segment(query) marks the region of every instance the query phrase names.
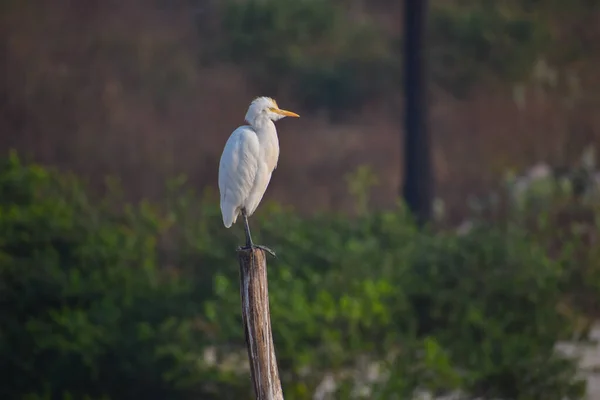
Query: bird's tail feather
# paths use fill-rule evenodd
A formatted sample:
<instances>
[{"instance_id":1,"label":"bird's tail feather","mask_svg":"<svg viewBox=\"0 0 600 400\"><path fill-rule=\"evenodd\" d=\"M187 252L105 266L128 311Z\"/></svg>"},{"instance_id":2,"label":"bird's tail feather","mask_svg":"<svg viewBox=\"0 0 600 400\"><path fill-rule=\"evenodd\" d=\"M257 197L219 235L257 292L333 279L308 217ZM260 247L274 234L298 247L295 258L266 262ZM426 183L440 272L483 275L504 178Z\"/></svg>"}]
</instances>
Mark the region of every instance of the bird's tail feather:
<instances>
[{"instance_id":1,"label":"bird's tail feather","mask_svg":"<svg viewBox=\"0 0 600 400\"><path fill-rule=\"evenodd\" d=\"M222 216L224 225L227 229L231 227L233 223L235 223L239 214L239 208L228 204L224 202L221 206Z\"/></svg>"}]
</instances>

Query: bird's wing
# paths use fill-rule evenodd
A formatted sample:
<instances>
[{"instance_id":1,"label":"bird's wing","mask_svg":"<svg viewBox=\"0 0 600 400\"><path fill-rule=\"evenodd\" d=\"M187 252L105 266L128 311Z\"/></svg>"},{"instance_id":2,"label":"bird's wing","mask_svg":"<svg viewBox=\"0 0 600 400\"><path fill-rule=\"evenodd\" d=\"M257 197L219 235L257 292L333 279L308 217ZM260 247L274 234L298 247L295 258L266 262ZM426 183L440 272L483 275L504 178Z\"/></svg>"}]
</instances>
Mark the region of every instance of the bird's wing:
<instances>
[{"instance_id":1,"label":"bird's wing","mask_svg":"<svg viewBox=\"0 0 600 400\"><path fill-rule=\"evenodd\" d=\"M258 167L258 159L260 151L258 137L251 127L247 126L241 126L232 133L226 144L220 160L219 171L219 187L222 205L226 204L235 208L242 206L244 202L248 197L254 184L255 179Z\"/></svg>"}]
</instances>

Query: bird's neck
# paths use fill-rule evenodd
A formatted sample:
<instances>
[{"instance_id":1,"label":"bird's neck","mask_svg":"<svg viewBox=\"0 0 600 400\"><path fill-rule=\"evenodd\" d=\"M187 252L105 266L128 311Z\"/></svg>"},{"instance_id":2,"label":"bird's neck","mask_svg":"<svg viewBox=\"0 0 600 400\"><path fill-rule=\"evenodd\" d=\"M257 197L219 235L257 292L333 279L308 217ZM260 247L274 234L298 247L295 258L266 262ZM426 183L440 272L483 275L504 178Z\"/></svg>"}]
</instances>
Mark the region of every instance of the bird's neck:
<instances>
[{"instance_id":1,"label":"bird's neck","mask_svg":"<svg viewBox=\"0 0 600 400\"><path fill-rule=\"evenodd\" d=\"M258 118L253 122L252 126L256 132L258 136L260 141L277 139L277 135L276 128L274 123L271 119L267 118Z\"/></svg>"},{"instance_id":2,"label":"bird's neck","mask_svg":"<svg viewBox=\"0 0 600 400\"><path fill-rule=\"evenodd\" d=\"M262 159L266 162L267 168L269 172L273 171L277 165L279 154L279 143L276 128L274 123L271 119L265 118L257 121L252 125L257 135L260 145L260 151Z\"/></svg>"}]
</instances>

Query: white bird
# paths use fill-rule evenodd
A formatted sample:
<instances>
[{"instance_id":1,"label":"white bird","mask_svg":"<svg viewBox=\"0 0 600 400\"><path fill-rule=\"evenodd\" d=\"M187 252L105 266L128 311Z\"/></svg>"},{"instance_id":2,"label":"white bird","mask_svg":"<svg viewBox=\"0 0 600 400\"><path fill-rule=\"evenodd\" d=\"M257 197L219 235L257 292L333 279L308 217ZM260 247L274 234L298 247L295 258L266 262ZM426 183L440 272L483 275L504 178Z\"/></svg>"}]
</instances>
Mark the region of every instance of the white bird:
<instances>
[{"instance_id":1,"label":"white bird","mask_svg":"<svg viewBox=\"0 0 600 400\"><path fill-rule=\"evenodd\" d=\"M245 117L249 125L240 126L231 135L226 143L220 160L218 182L220 194L220 206L224 225L227 229L235 222L240 214L243 216L246 239L246 248L260 248L274 255L272 251L266 247L253 244L248 223L248 217L254 213L262 198L267 188L279 157L279 143L276 128L274 122L287 116L292 117L300 117L296 113L280 109L275 100L268 97L259 97L251 102Z\"/></svg>"}]
</instances>

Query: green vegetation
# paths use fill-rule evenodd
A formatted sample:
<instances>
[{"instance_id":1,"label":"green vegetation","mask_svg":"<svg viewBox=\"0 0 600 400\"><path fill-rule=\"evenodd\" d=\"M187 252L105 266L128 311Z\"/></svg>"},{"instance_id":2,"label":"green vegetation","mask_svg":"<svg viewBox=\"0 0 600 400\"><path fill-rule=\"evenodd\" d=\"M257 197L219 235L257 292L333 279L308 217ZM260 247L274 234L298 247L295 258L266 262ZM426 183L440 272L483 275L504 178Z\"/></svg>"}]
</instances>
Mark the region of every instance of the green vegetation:
<instances>
[{"instance_id":1,"label":"green vegetation","mask_svg":"<svg viewBox=\"0 0 600 400\"><path fill-rule=\"evenodd\" d=\"M293 90L293 97L303 102L305 106L316 108L324 107L334 111L353 109L372 99L381 99L397 91L401 84L401 38L383 28L375 15L369 15L370 6L365 5L359 23L348 2L329 0L259 0L244 1L228 0L217 14L221 16L218 32L221 57L244 65L255 80L268 91ZM433 81L457 95L465 94L473 84L484 78L492 77L513 80L527 78L538 56L544 54L551 38L548 25L558 10L542 17L532 11L530 2L508 2L499 7L497 2L479 0L432 3L430 17L430 51ZM550 3L543 8L551 11L556 8ZM282 89L280 82L287 82Z\"/></svg>"},{"instance_id":2,"label":"green vegetation","mask_svg":"<svg viewBox=\"0 0 600 400\"><path fill-rule=\"evenodd\" d=\"M226 59L245 64L250 74L268 91L281 90L279 82L286 81L297 97L305 106L324 107L337 111L353 108L372 97L380 95L394 86L389 84L398 81L392 40L371 22L351 23L340 6L331 1L309 0L300 1L290 0L267 0L263 1L224 1L221 31L222 50Z\"/></svg>"},{"instance_id":3,"label":"green vegetation","mask_svg":"<svg viewBox=\"0 0 600 400\"><path fill-rule=\"evenodd\" d=\"M493 77L511 80L523 79L529 74L535 61L546 49L549 33L543 21L535 20L531 15L521 12L515 7L498 7L497 3L482 1L460 10L455 7L435 8L431 14L431 63L433 80L454 94L464 94L473 84L487 78Z\"/></svg>"},{"instance_id":4,"label":"green vegetation","mask_svg":"<svg viewBox=\"0 0 600 400\"><path fill-rule=\"evenodd\" d=\"M600 288L600 258L582 241L581 232L550 213L526 223L507 218L495 226L479 223L466 235L418 230L401 207L393 211L365 212L353 219L331 213L302 218L294 212L272 205L263 207L252 223L258 239L278 250L279 258L270 262L269 276L273 329L286 399L308 399L328 372L339 382L335 398L345 399L357 389L355 378L364 379L368 362L379 362L380 376L368 385L371 399L407 399L417 388L443 393L458 389L469 397L554 400L580 398L583 387L575 378L574 362L559 357L552 349L556 340L585 335L581 323L585 304L598 296ZM0 397L8 399L127 398L168 399L250 399L249 374L242 366L246 356L243 345L235 248L241 240L241 229L224 230L214 196L199 198L186 190L183 181L175 182L166 204L125 205L115 188L101 198L90 197L79 180L33 165L24 165L15 154L0 164L0 280L3 310L0 316L0 366L12 376L0 388ZM588 218L588 233L599 234L598 226ZM215 358L204 356L214 348Z\"/></svg>"}]
</instances>

